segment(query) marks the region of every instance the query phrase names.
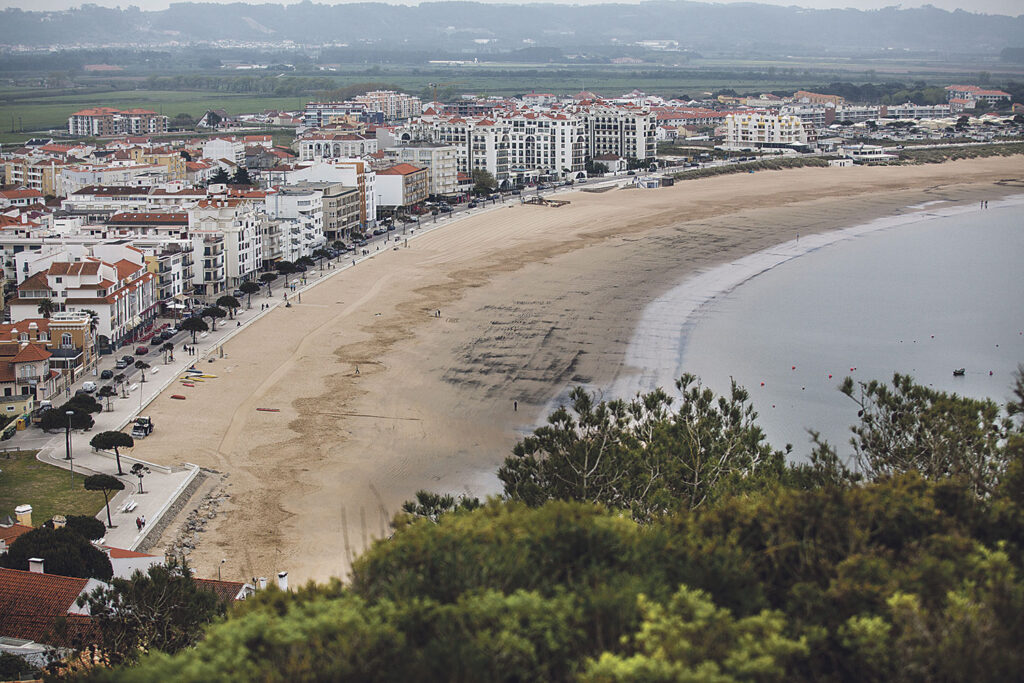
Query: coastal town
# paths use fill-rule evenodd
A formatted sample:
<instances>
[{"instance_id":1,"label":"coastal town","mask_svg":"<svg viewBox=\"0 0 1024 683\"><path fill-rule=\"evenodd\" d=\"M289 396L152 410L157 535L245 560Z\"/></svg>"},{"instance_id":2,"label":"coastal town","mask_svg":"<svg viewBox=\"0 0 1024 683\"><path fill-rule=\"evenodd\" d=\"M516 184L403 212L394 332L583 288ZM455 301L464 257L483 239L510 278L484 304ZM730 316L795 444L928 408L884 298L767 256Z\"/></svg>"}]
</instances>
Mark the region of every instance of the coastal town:
<instances>
[{"instance_id":1,"label":"coastal town","mask_svg":"<svg viewBox=\"0 0 1024 683\"><path fill-rule=\"evenodd\" d=\"M71 478L107 480L95 518L105 526L91 544L109 559L115 579L164 563L165 553L189 556L232 496L225 473L183 449L172 462L165 451L154 454L170 414L192 420L189 407L220 390L236 367L234 341L252 327L276 338L317 318L289 324L276 316L351 305L360 293L407 286L376 264L438 240L435 250L473 236L438 237L460 223L486 234L486 221L509 221L507 208L556 215L562 206L600 201L610 191L646 197L716 169L738 175L759 172L766 161L814 162L836 175L908 164L906 152L1007 145L1024 141L1024 106L1006 92L977 85L950 84L945 103L880 105L849 101L838 95L796 90L790 95L720 95L682 102L643 93L526 93L516 97L462 96L442 103L391 90L370 91L340 102L310 101L303 110L232 113L211 110L185 131L145 105L121 111L99 102L68 117L66 129L0 148L0 255L6 316L0 325L0 450L35 453L34 460ZM41 662L53 648L71 649L90 619L77 600L96 587L91 579L64 577L34 557L27 572L0 568L0 593L16 595L17 608L0 617L0 650ZM288 591L289 558L279 558L266 576L245 574L239 556L212 562L204 556L200 582L225 601L242 600L272 585ZM0 555L36 527L64 528L71 512L40 520L40 503L27 495L13 510L0 509ZM359 290L322 294L331 282L361 268L377 279ZM347 379L376 373L374 353L363 349L344 358ZM361 522L364 548L388 531L371 517L396 510L390 501ZM273 420L288 402L262 393L249 413ZM442 296L429 301L430 315L447 324L453 319ZM514 411L544 405L515 395ZM81 630L54 636L58 619ZM395 272L420 268L400 260ZM264 391L254 380L241 393Z\"/></svg>"}]
</instances>

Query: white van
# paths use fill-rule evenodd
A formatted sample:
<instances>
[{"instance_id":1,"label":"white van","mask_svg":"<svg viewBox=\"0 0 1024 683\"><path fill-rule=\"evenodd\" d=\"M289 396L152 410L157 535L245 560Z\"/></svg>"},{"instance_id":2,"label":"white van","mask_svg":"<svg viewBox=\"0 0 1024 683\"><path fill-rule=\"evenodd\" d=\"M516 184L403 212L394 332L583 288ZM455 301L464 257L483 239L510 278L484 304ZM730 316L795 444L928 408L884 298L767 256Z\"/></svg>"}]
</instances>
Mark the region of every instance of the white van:
<instances>
[{"instance_id":1,"label":"white van","mask_svg":"<svg viewBox=\"0 0 1024 683\"><path fill-rule=\"evenodd\" d=\"M95 392L97 389L97 384L92 381L87 381L83 383L82 387L86 392L91 393Z\"/></svg>"}]
</instances>

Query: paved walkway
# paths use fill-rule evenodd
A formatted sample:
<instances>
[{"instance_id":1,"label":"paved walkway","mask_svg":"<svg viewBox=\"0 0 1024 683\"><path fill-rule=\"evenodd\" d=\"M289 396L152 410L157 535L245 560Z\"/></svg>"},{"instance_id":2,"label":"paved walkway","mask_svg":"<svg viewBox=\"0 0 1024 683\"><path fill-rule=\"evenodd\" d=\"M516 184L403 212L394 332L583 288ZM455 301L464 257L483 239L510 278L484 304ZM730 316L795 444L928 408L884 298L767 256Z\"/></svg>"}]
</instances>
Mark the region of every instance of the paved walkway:
<instances>
[{"instance_id":1,"label":"paved walkway","mask_svg":"<svg viewBox=\"0 0 1024 683\"><path fill-rule=\"evenodd\" d=\"M133 347L128 346L100 360L95 375L82 377L71 389L72 394L88 379L101 386L111 382L97 377L105 368L126 374L127 396L112 397L108 402L111 408L93 416L95 423L89 432L72 431L71 460L67 459L65 433L46 434L34 426L18 433L4 447L37 450L40 461L73 471L74 477L103 473L117 476L126 486L109 502L113 527L108 529L105 545L133 550L139 546L200 471L196 465L185 463L174 468L145 462L145 439L137 439L131 456L121 454L122 475L118 475L114 453L93 450L88 441L101 431L120 430L131 424L162 391L175 382L185 369L193 365L202 369L207 358L218 356L220 347L249 325L278 306L286 305L285 292L293 305L298 305L296 295L365 260L424 234L469 216L519 203L520 197L506 197L504 201L425 220L420 225L397 230L375 238L367 246L368 255L344 254L330 263L324 261L324 269L312 268L307 271L304 285L301 273L290 276L289 283L297 285L295 290L285 289L284 280L274 282L274 296L253 295L251 309L240 308L234 320L222 319L217 330L202 334L197 340L195 356L184 353L182 343L192 346L190 334L180 333L171 341L175 344L174 359L164 364L163 354L155 349L142 358L152 366L146 373L146 382L141 382L141 372L132 366L121 371L115 368L116 358L130 353ZM139 480L129 472L135 463L141 463L150 469L141 482L144 493L139 491ZM135 519L145 516L146 526L139 530ZM54 396L54 404L59 407L67 397ZM106 524L106 511L102 509L96 517ZM270 304L269 309L261 310L261 304Z\"/></svg>"}]
</instances>

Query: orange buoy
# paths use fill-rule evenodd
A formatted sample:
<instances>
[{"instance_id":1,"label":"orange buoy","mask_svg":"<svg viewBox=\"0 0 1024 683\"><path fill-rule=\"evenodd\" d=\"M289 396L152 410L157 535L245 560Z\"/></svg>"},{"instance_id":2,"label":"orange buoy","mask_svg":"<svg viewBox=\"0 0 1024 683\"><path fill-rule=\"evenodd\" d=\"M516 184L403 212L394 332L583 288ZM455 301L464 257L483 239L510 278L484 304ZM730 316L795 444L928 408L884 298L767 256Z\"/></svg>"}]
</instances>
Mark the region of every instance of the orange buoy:
<instances>
[{"instance_id":1,"label":"orange buoy","mask_svg":"<svg viewBox=\"0 0 1024 683\"><path fill-rule=\"evenodd\" d=\"M795 365L794 365L790 367L792 368L790 369L795 370Z\"/></svg>"},{"instance_id":2,"label":"orange buoy","mask_svg":"<svg viewBox=\"0 0 1024 683\"><path fill-rule=\"evenodd\" d=\"M765 382L761 382L760 384L763 388L765 386Z\"/></svg>"}]
</instances>

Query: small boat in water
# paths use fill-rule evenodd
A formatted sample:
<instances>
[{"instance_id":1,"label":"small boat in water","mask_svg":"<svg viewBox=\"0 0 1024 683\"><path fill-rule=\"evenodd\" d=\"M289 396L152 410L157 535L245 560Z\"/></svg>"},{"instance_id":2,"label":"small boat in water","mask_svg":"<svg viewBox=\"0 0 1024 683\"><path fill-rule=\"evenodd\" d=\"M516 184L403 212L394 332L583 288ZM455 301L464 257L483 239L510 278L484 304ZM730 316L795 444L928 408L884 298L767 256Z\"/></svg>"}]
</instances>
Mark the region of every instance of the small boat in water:
<instances>
[{"instance_id":1,"label":"small boat in water","mask_svg":"<svg viewBox=\"0 0 1024 683\"><path fill-rule=\"evenodd\" d=\"M958 368L960 369L955 369L953 372L953 376L964 376L966 372L965 368Z\"/></svg>"}]
</instances>

